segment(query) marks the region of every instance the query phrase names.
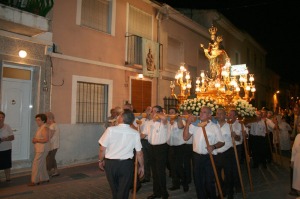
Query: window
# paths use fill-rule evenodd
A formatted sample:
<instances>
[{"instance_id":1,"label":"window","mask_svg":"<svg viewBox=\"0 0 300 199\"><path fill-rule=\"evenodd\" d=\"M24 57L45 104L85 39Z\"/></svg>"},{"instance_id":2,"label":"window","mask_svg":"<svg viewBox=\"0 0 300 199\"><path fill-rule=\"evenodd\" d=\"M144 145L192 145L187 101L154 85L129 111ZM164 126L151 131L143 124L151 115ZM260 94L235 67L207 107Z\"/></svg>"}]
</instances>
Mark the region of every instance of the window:
<instances>
[{"instance_id":1,"label":"window","mask_svg":"<svg viewBox=\"0 0 300 199\"><path fill-rule=\"evenodd\" d=\"M108 87L107 85L91 83L87 82L77 82L77 90L76 105L77 109L76 118L76 123L95 123L104 122L106 118L107 108L107 91Z\"/></svg>"},{"instance_id":2,"label":"window","mask_svg":"<svg viewBox=\"0 0 300 199\"><path fill-rule=\"evenodd\" d=\"M114 19L113 21L114 16L113 13L115 2L115 0L78 0L77 11L77 15L76 24L79 25L87 27L104 32L110 34L114 34L113 26L112 26Z\"/></svg>"},{"instance_id":3,"label":"window","mask_svg":"<svg viewBox=\"0 0 300 199\"><path fill-rule=\"evenodd\" d=\"M180 64L180 63L184 61L183 54L184 54L183 49L183 43L173 38L169 37L168 38L168 64L178 67Z\"/></svg>"},{"instance_id":4,"label":"window","mask_svg":"<svg viewBox=\"0 0 300 199\"><path fill-rule=\"evenodd\" d=\"M104 123L108 115L108 111L111 109L112 95L112 80L107 80L95 78L86 77L78 76L73 76L72 95L72 123Z\"/></svg>"},{"instance_id":5,"label":"window","mask_svg":"<svg viewBox=\"0 0 300 199\"><path fill-rule=\"evenodd\" d=\"M130 5L129 6L129 18L128 29L128 33L152 40L152 15L149 14L141 10Z\"/></svg>"}]
</instances>

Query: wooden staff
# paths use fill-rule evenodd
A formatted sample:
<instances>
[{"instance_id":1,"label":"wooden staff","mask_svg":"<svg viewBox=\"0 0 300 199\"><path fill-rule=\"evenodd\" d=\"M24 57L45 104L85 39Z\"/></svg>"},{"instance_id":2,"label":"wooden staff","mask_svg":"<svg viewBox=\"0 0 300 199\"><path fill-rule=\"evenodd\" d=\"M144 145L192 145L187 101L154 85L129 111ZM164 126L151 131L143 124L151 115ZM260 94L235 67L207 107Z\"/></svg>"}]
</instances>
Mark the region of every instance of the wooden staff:
<instances>
[{"instance_id":1,"label":"wooden staff","mask_svg":"<svg viewBox=\"0 0 300 199\"><path fill-rule=\"evenodd\" d=\"M223 195L219 180L215 164L212 153L209 153L209 155L213 169L217 185L217 186L219 193L220 198L223 199ZM199 123L198 126L202 127L203 133L207 147L207 149L210 145L209 144L208 138L206 132L205 126L207 125L207 122L202 122L204 123Z\"/></svg>"},{"instance_id":2,"label":"wooden staff","mask_svg":"<svg viewBox=\"0 0 300 199\"><path fill-rule=\"evenodd\" d=\"M270 149L271 157L272 159L273 155L272 146L270 136L270 131L268 134L268 129L267 124L265 119L264 124L265 122L266 132L268 139Z\"/></svg>"},{"instance_id":3,"label":"wooden staff","mask_svg":"<svg viewBox=\"0 0 300 199\"><path fill-rule=\"evenodd\" d=\"M242 188L243 198L245 199L246 197L243 183L241 171L240 166L238 155L235 141L233 136L232 136L233 134L232 123L227 122L230 124L230 127L232 142L235 154L236 162L238 170L239 177L241 186Z\"/></svg>"},{"instance_id":4,"label":"wooden staff","mask_svg":"<svg viewBox=\"0 0 300 199\"><path fill-rule=\"evenodd\" d=\"M243 137L244 147L245 154L247 167L248 173L248 175L250 187L251 192L253 192L253 188L252 179L250 165L250 159L249 155L248 150L246 139L246 137L243 121L240 121L240 125L241 123Z\"/></svg>"},{"instance_id":5,"label":"wooden staff","mask_svg":"<svg viewBox=\"0 0 300 199\"><path fill-rule=\"evenodd\" d=\"M133 193L132 198L135 199L136 199L136 195L137 181L137 171L138 167L137 169L138 161L137 160L137 156L135 153L135 161L134 165L135 163L134 170L134 182Z\"/></svg>"},{"instance_id":6,"label":"wooden staff","mask_svg":"<svg viewBox=\"0 0 300 199\"><path fill-rule=\"evenodd\" d=\"M276 135L275 135L278 142L278 148L276 142L274 146L275 146L275 155L276 153L279 157L280 165L283 166L283 164L281 154L280 144L279 131L277 128L275 131Z\"/></svg>"},{"instance_id":7,"label":"wooden staff","mask_svg":"<svg viewBox=\"0 0 300 199\"><path fill-rule=\"evenodd\" d=\"M135 153L134 169L134 178L133 191L132 198L135 199L136 199L136 195L137 183L138 164L137 154ZM141 133L140 130L141 121L139 121L141 120L137 121L138 127L138 132Z\"/></svg>"}]
</instances>

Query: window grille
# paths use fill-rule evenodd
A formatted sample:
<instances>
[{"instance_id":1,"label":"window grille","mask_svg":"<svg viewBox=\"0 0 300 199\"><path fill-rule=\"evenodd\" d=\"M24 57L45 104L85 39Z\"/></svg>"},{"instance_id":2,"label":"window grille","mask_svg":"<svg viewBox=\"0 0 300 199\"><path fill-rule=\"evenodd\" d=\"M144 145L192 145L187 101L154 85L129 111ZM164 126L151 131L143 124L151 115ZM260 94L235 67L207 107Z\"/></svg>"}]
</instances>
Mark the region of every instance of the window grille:
<instances>
[{"instance_id":1,"label":"window grille","mask_svg":"<svg viewBox=\"0 0 300 199\"><path fill-rule=\"evenodd\" d=\"M87 82L78 81L77 83L76 110L77 110L76 117L76 123L100 123L105 122L107 114L108 108L108 85L103 84L99 84Z\"/></svg>"}]
</instances>

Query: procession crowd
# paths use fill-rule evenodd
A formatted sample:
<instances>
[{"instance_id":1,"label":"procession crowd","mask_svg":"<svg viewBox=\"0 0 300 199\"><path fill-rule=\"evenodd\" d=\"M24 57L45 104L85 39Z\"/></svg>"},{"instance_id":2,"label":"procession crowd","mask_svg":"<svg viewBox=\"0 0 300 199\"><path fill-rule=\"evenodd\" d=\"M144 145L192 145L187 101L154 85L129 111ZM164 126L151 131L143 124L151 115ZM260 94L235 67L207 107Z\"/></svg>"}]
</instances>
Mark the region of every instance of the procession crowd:
<instances>
[{"instance_id":1,"label":"procession crowd","mask_svg":"<svg viewBox=\"0 0 300 199\"><path fill-rule=\"evenodd\" d=\"M142 184L153 180L153 193L147 199L162 198L169 198L169 192L182 188L184 192L189 192L189 184L193 182L196 188L197 198L234 198L234 194L241 193L245 194L240 168L240 164L247 164L250 184L251 180L250 169L260 168L267 168L267 164L273 162L273 153L291 157L291 195L298 196L300 190L299 161L300 137L296 136L300 128L300 119L298 122L299 106L294 106L293 114L279 113L274 113L265 108L256 111L256 117L249 120L239 119L238 111L218 108L214 116L210 107L202 106L199 116L193 116L187 109L180 115L175 107L170 108L167 112L160 106L147 107L144 113L135 113L132 104L126 104L122 107L116 107L111 110L111 114L106 123L106 130L99 140L100 147L99 156L99 168L105 172L112 191L113 198L128 198L130 190L134 195L142 188ZM167 186L166 179L168 175L172 178L172 184Z\"/></svg>"},{"instance_id":2,"label":"procession crowd","mask_svg":"<svg viewBox=\"0 0 300 199\"><path fill-rule=\"evenodd\" d=\"M99 140L100 147L99 154L99 168L105 172L114 199L123 198L128 198L130 191L136 195L141 188L143 183L153 181L153 194L149 195L147 199L162 198L169 198L169 192L177 190L182 188L183 192L189 192L190 183L194 183L198 198L224 198L231 199L238 193L246 194L240 169L240 164L247 164L249 182L252 183L250 169L267 168L267 164L272 163L274 153L291 157L291 188L290 195L299 196L300 186L300 128L300 110L298 105L294 106L292 114L283 113L274 113L265 108L256 111L256 117L249 120L240 119L236 109L229 110L218 108L214 116L210 107L202 106L199 116L194 116L186 109L181 115L175 107L170 108L167 112L160 106L147 107L143 113L135 113L132 104L126 104L122 107L116 107L111 110L111 115L106 122L106 129ZM31 142L35 145L35 157L33 161L30 186L35 186L49 181L50 177L59 175L55 158L56 153L59 147L59 128L55 122L53 113L49 113L36 115L37 131ZM11 142L15 139L11 127L4 123L6 113L0 112L0 169L5 171L6 181L10 182L11 154L12 147ZM167 185L166 177L171 177L173 184Z\"/></svg>"}]
</instances>

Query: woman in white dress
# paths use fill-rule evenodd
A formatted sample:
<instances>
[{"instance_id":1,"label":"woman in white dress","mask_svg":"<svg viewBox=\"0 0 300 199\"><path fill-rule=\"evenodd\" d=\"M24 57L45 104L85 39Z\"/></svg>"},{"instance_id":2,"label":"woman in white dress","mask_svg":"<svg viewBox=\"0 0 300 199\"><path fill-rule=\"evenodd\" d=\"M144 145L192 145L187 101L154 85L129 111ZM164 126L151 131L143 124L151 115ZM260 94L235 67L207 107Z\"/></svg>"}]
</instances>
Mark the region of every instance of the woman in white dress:
<instances>
[{"instance_id":1,"label":"woman in white dress","mask_svg":"<svg viewBox=\"0 0 300 199\"><path fill-rule=\"evenodd\" d=\"M32 140L33 145L34 143L35 152L35 156L32 164L32 168L31 181L28 185L29 186L33 186L41 184L39 183L49 182L49 177L46 166L46 158L48 154L50 147L49 137L50 138L49 132L49 128L46 123L47 121L47 116L44 114L37 114L35 117L38 128L35 135Z\"/></svg>"}]
</instances>

